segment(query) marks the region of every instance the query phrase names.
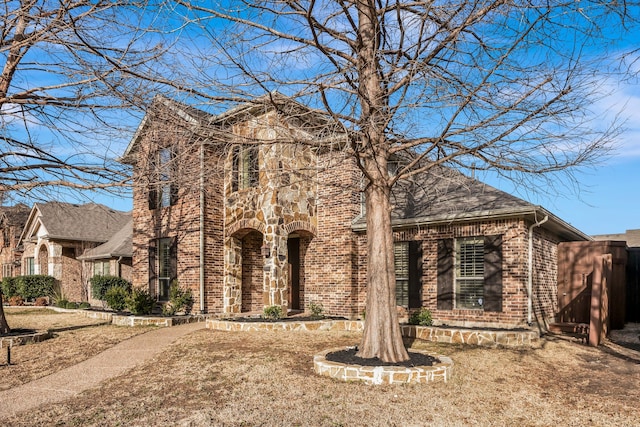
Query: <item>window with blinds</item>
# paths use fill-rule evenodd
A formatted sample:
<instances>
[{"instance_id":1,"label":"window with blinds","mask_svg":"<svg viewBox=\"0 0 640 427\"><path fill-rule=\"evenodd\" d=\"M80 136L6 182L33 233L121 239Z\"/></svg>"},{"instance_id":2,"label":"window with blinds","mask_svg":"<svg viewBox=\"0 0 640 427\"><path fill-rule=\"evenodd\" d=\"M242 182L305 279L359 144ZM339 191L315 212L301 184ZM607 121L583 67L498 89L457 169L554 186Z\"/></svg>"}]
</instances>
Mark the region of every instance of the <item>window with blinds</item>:
<instances>
[{"instance_id":1,"label":"window with blinds","mask_svg":"<svg viewBox=\"0 0 640 427\"><path fill-rule=\"evenodd\" d=\"M171 246L172 238L163 238L158 240L158 279L159 283L158 296L158 300L165 301L169 299L169 292L172 275L172 253Z\"/></svg>"},{"instance_id":2,"label":"window with blinds","mask_svg":"<svg viewBox=\"0 0 640 427\"><path fill-rule=\"evenodd\" d=\"M473 237L471 238L462 238L456 239L455 256L455 294L456 308L471 309L480 309L483 307L484 289L484 238Z\"/></svg>"},{"instance_id":3,"label":"window with blinds","mask_svg":"<svg viewBox=\"0 0 640 427\"><path fill-rule=\"evenodd\" d=\"M394 242L394 258L396 282L396 305L404 307L408 307L409 303L409 242Z\"/></svg>"}]
</instances>

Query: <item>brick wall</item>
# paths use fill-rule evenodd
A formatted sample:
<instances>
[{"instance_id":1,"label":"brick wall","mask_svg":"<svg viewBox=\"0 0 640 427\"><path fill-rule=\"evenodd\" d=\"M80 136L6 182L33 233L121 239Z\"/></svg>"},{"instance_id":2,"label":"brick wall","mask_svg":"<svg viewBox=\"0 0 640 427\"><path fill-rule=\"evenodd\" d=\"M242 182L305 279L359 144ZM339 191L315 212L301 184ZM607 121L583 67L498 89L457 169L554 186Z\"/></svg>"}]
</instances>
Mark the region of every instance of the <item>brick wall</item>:
<instances>
[{"instance_id":1,"label":"brick wall","mask_svg":"<svg viewBox=\"0 0 640 427\"><path fill-rule=\"evenodd\" d=\"M187 123L182 122L173 114L161 110L150 112L155 116L150 127L143 133L138 145L134 167L133 212L133 241L132 282L135 287L146 288L156 296L158 291L157 280L150 283L149 252L158 238L174 238L177 244L178 281L180 286L191 289L194 297L194 312L216 312L222 310L222 220L223 208L221 191L222 183L221 162L217 154L219 147L212 143L207 143L202 148L197 137ZM157 147L173 147L177 155L172 161L174 183L179 188L177 201L173 206L149 209L149 189L155 187L155 156ZM204 299L201 298L200 275L200 248L201 194L204 194L203 223L207 231L204 241ZM205 149L204 187L200 186L200 149Z\"/></svg>"}]
</instances>

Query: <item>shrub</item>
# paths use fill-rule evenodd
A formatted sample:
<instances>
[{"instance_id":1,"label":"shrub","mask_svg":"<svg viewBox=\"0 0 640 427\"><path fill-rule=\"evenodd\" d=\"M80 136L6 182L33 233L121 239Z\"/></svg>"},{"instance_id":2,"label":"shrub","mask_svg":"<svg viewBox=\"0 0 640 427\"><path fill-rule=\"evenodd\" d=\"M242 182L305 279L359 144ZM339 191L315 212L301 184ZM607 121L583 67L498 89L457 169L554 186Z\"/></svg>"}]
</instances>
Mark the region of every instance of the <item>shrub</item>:
<instances>
[{"instance_id":1,"label":"shrub","mask_svg":"<svg viewBox=\"0 0 640 427\"><path fill-rule=\"evenodd\" d=\"M130 293L128 289L122 286L113 286L108 289L105 293L103 297L107 304L112 310L116 311L120 311L124 310L127 305L127 298L129 297Z\"/></svg>"},{"instance_id":2,"label":"shrub","mask_svg":"<svg viewBox=\"0 0 640 427\"><path fill-rule=\"evenodd\" d=\"M322 319L325 317L324 314L324 309L322 304L320 303L317 304L313 302L312 301L309 305L309 309L311 312L311 318L314 319Z\"/></svg>"},{"instance_id":3,"label":"shrub","mask_svg":"<svg viewBox=\"0 0 640 427\"><path fill-rule=\"evenodd\" d=\"M277 320L282 318L283 314L282 307L278 305L272 305L274 306L269 306L264 308L263 313L263 317L267 319Z\"/></svg>"},{"instance_id":4,"label":"shrub","mask_svg":"<svg viewBox=\"0 0 640 427\"><path fill-rule=\"evenodd\" d=\"M150 295L148 291L139 289L133 289L126 301L126 305L129 310L134 314L145 315L151 314L156 302L155 298Z\"/></svg>"},{"instance_id":5,"label":"shrub","mask_svg":"<svg viewBox=\"0 0 640 427\"><path fill-rule=\"evenodd\" d=\"M55 303L56 307L62 308L66 308L66 306L68 302L69 301L64 298L58 298Z\"/></svg>"},{"instance_id":6,"label":"shrub","mask_svg":"<svg viewBox=\"0 0 640 427\"><path fill-rule=\"evenodd\" d=\"M66 307L64 308L69 309L77 309L78 307L78 303L74 302L67 302Z\"/></svg>"},{"instance_id":7,"label":"shrub","mask_svg":"<svg viewBox=\"0 0 640 427\"><path fill-rule=\"evenodd\" d=\"M1 290L5 298L10 298L14 296L18 295L17 290L17 278L13 277L4 277L0 285L1 286Z\"/></svg>"},{"instance_id":8,"label":"shrub","mask_svg":"<svg viewBox=\"0 0 640 427\"><path fill-rule=\"evenodd\" d=\"M190 289L181 289L179 286L177 281L174 281L171 286L169 292L169 301L163 308L163 314L168 315L174 315L178 312L183 311L188 315L192 310L194 301L192 293Z\"/></svg>"},{"instance_id":9,"label":"shrub","mask_svg":"<svg viewBox=\"0 0 640 427\"><path fill-rule=\"evenodd\" d=\"M80 303L78 308L81 309L87 309L91 307L91 305L87 302L84 302Z\"/></svg>"},{"instance_id":10,"label":"shrub","mask_svg":"<svg viewBox=\"0 0 640 427\"><path fill-rule=\"evenodd\" d=\"M47 306L49 305L48 298L46 297L37 297L35 301L35 306Z\"/></svg>"},{"instance_id":11,"label":"shrub","mask_svg":"<svg viewBox=\"0 0 640 427\"><path fill-rule=\"evenodd\" d=\"M23 306L24 304L24 299L20 296L16 295L11 297L10 297L8 301L9 305L14 306Z\"/></svg>"},{"instance_id":12,"label":"shrub","mask_svg":"<svg viewBox=\"0 0 640 427\"><path fill-rule=\"evenodd\" d=\"M30 300L44 296L51 296L53 293L55 284L55 280L52 276L44 275L29 275L27 276L21 276L17 277L17 293L26 300Z\"/></svg>"},{"instance_id":13,"label":"shrub","mask_svg":"<svg viewBox=\"0 0 640 427\"><path fill-rule=\"evenodd\" d=\"M412 325L428 326L432 326L432 316L431 311L425 308L420 309L422 310L415 311L410 315L408 323Z\"/></svg>"},{"instance_id":14,"label":"shrub","mask_svg":"<svg viewBox=\"0 0 640 427\"><path fill-rule=\"evenodd\" d=\"M94 276L90 279L92 294L93 298L104 301L106 301L105 295L108 289L117 286L124 288L128 291L132 290L131 289L131 283L119 277L113 276L108 276L98 275Z\"/></svg>"}]
</instances>

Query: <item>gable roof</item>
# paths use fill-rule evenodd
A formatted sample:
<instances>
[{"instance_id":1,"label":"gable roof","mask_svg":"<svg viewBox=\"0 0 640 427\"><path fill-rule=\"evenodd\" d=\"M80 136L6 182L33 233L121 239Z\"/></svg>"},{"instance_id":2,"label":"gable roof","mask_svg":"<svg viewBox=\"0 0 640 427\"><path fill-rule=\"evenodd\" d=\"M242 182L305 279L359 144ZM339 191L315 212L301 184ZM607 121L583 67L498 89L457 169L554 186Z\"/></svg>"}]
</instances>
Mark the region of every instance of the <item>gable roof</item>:
<instances>
[{"instance_id":1,"label":"gable roof","mask_svg":"<svg viewBox=\"0 0 640 427\"><path fill-rule=\"evenodd\" d=\"M75 204L59 202L50 202L42 204L34 204L20 239L21 241L33 238L41 227L46 231L43 237L52 240L68 240L94 242L106 242L130 220L132 214L115 210L100 204L93 203L83 204Z\"/></svg>"},{"instance_id":2,"label":"gable roof","mask_svg":"<svg viewBox=\"0 0 640 427\"><path fill-rule=\"evenodd\" d=\"M85 260L125 257L127 258L132 257L133 251L132 237L133 233L133 221L131 218L123 227L110 238L107 242L88 251L84 254L76 258Z\"/></svg>"},{"instance_id":3,"label":"gable roof","mask_svg":"<svg viewBox=\"0 0 640 427\"><path fill-rule=\"evenodd\" d=\"M392 227L397 228L424 225L431 225L494 219L521 217L535 223L549 217L543 226L567 240L592 240L589 236L557 217L545 209L486 184L476 179L468 177L455 170L438 165L425 173L415 175L409 180L399 181L392 190L391 201L393 206L392 217ZM357 231L366 231L366 219L362 214L352 223L352 228Z\"/></svg>"},{"instance_id":4,"label":"gable roof","mask_svg":"<svg viewBox=\"0 0 640 427\"><path fill-rule=\"evenodd\" d=\"M142 137L152 124L158 111L164 110L176 115L184 121L195 131L199 131L200 135L212 135L215 130L247 119L247 118L260 116L272 111L277 111L289 119L295 118L299 125L303 125L310 129L315 129L314 136L321 137L328 135L335 135L335 129L329 123L334 123L327 114L310 108L289 97L274 91L244 102L217 115L211 114L183 103L165 97L157 94L133 136L120 160L124 163L132 163Z\"/></svg>"}]
</instances>

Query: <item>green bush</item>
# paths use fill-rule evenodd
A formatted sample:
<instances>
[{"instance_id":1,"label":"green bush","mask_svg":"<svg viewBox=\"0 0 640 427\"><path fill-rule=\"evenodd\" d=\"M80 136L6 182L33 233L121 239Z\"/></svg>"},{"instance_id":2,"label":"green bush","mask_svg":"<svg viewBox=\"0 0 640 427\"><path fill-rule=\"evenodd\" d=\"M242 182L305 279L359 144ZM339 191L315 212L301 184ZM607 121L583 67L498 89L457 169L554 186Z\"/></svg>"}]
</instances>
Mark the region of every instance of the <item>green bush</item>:
<instances>
[{"instance_id":1,"label":"green bush","mask_svg":"<svg viewBox=\"0 0 640 427\"><path fill-rule=\"evenodd\" d=\"M17 277L17 293L26 300L32 300L38 297L52 296L53 294L55 284L55 280L52 276L44 275L29 275L27 276L21 276Z\"/></svg>"},{"instance_id":2,"label":"green bush","mask_svg":"<svg viewBox=\"0 0 640 427\"><path fill-rule=\"evenodd\" d=\"M80 303L78 308L81 309L87 309L91 307L91 305L87 302L84 302Z\"/></svg>"},{"instance_id":3,"label":"green bush","mask_svg":"<svg viewBox=\"0 0 640 427\"><path fill-rule=\"evenodd\" d=\"M66 307L64 308L71 309L77 309L79 305L78 303L74 302L67 302Z\"/></svg>"},{"instance_id":4,"label":"green bush","mask_svg":"<svg viewBox=\"0 0 640 427\"><path fill-rule=\"evenodd\" d=\"M66 308L68 302L69 301L64 298L58 298L55 303L56 307L62 308Z\"/></svg>"},{"instance_id":5,"label":"green bush","mask_svg":"<svg viewBox=\"0 0 640 427\"><path fill-rule=\"evenodd\" d=\"M92 297L99 300L106 301L105 295L108 289L117 286L124 288L128 291L132 290L131 289L131 283L126 280L116 276L108 276L99 275L93 276L90 280L92 293Z\"/></svg>"},{"instance_id":6,"label":"green bush","mask_svg":"<svg viewBox=\"0 0 640 427\"><path fill-rule=\"evenodd\" d=\"M431 311L425 308L420 309L422 310L415 311L410 315L408 323L412 325L431 326L433 322L432 317Z\"/></svg>"},{"instance_id":7,"label":"green bush","mask_svg":"<svg viewBox=\"0 0 640 427\"><path fill-rule=\"evenodd\" d=\"M163 306L163 314L172 316L179 312L184 311L185 314L190 314L193 307L194 299L190 289L181 289L176 280L171 285L169 292L169 302Z\"/></svg>"},{"instance_id":8,"label":"green bush","mask_svg":"<svg viewBox=\"0 0 640 427\"><path fill-rule=\"evenodd\" d=\"M111 309L115 311L120 311L124 310L127 305L127 299L130 294L129 290L125 287L121 286L113 286L108 289L103 296L104 300Z\"/></svg>"},{"instance_id":9,"label":"green bush","mask_svg":"<svg viewBox=\"0 0 640 427\"><path fill-rule=\"evenodd\" d=\"M272 305L274 306L269 306L264 308L263 313L263 317L267 319L276 320L280 319L284 316L283 315L282 307L278 305Z\"/></svg>"},{"instance_id":10,"label":"green bush","mask_svg":"<svg viewBox=\"0 0 640 427\"><path fill-rule=\"evenodd\" d=\"M311 318L316 320L325 318L324 317L324 308L322 304L320 303L317 304L313 302L312 301L309 305L309 309L311 313Z\"/></svg>"},{"instance_id":11,"label":"green bush","mask_svg":"<svg viewBox=\"0 0 640 427\"><path fill-rule=\"evenodd\" d=\"M17 288L17 278L13 277L5 277L0 284L2 293L5 299L11 298L12 297L18 295Z\"/></svg>"},{"instance_id":12,"label":"green bush","mask_svg":"<svg viewBox=\"0 0 640 427\"><path fill-rule=\"evenodd\" d=\"M126 301L126 305L131 313L139 315L147 315L152 313L154 307L156 302L155 298L150 295L148 291L139 289L133 289Z\"/></svg>"}]
</instances>

